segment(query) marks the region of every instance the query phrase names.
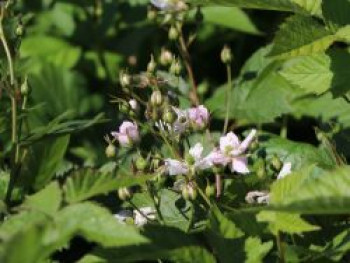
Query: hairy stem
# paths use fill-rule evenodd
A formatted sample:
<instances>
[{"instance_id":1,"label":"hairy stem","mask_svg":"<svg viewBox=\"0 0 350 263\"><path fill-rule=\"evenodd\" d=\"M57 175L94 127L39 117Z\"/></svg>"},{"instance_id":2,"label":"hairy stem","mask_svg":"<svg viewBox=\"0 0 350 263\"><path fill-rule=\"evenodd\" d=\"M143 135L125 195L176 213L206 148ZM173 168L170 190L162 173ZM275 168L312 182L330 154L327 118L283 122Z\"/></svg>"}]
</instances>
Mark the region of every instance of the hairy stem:
<instances>
[{"instance_id":1,"label":"hairy stem","mask_svg":"<svg viewBox=\"0 0 350 263\"><path fill-rule=\"evenodd\" d=\"M192 86L192 93L190 98L193 104L195 105L199 105L199 98L198 94L196 81L194 75L191 63L191 58L189 53L188 48L183 35L182 28L180 28L179 33L179 40L180 52L182 57L185 64L186 70Z\"/></svg>"},{"instance_id":2,"label":"hairy stem","mask_svg":"<svg viewBox=\"0 0 350 263\"><path fill-rule=\"evenodd\" d=\"M231 65L229 64L226 65L227 75L227 79L226 98L226 112L224 125L223 132L225 134L227 133L229 118L230 109L231 105L231 100L232 84L232 80Z\"/></svg>"}]
</instances>

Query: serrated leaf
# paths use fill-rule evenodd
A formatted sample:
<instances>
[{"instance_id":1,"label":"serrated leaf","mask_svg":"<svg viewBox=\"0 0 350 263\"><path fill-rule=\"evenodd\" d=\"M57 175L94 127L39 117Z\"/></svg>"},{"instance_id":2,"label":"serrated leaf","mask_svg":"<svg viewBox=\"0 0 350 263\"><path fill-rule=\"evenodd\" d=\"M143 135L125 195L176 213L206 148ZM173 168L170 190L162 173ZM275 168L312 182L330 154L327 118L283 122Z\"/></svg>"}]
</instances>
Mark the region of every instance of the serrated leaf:
<instances>
[{"instance_id":1,"label":"serrated leaf","mask_svg":"<svg viewBox=\"0 0 350 263\"><path fill-rule=\"evenodd\" d=\"M68 203L76 203L90 198L97 195L106 194L112 191L114 191L122 187L127 187L139 184L144 184L148 180L152 179L154 175L143 175L139 176L125 175L126 176L120 175L118 176L113 173L101 173L92 169L83 169L76 171L71 174L64 185L65 199Z\"/></svg>"},{"instance_id":2,"label":"serrated leaf","mask_svg":"<svg viewBox=\"0 0 350 263\"><path fill-rule=\"evenodd\" d=\"M212 263L216 262L212 254L208 252L205 248L201 247L198 241L191 235L187 235L183 232L175 228L156 225L146 225L143 233L150 241L150 243L145 245L125 247L126 248L119 247L104 249L99 248L93 253L95 259L101 260L97 262L103 262L102 260L109 262L113 262L117 258L119 262L130 262L161 259L168 260L175 262L182 262L187 263L198 262ZM90 262L91 256L86 259L82 259L79 263Z\"/></svg>"},{"instance_id":3,"label":"serrated leaf","mask_svg":"<svg viewBox=\"0 0 350 263\"><path fill-rule=\"evenodd\" d=\"M272 195L271 209L306 214L346 214L350 212L350 175L350 168L347 166L343 166L327 172L318 173L318 176L311 176L311 173L302 175L297 172L277 182L276 182L272 188L271 197ZM297 179L294 177L300 178L300 176L304 177L308 175L308 180L307 180L292 192L290 194L286 194L281 198L274 199L274 195L280 196L280 192Z\"/></svg>"},{"instance_id":4,"label":"serrated leaf","mask_svg":"<svg viewBox=\"0 0 350 263\"><path fill-rule=\"evenodd\" d=\"M192 211L192 208L189 202L184 200L181 195L172 191L165 189L161 189L159 196L160 200L159 209L163 219L166 225L178 228L184 231L187 231L190 224L191 224L190 219Z\"/></svg>"},{"instance_id":5,"label":"serrated leaf","mask_svg":"<svg viewBox=\"0 0 350 263\"><path fill-rule=\"evenodd\" d=\"M29 149L28 153L28 157L25 161L22 171L19 184L28 187L38 190L44 187L54 176L60 165L63 160L65 154L69 143L70 138L71 137L68 135L55 138L48 138L37 143L33 145Z\"/></svg>"},{"instance_id":6,"label":"serrated leaf","mask_svg":"<svg viewBox=\"0 0 350 263\"><path fill-rule=\"evenodd\" d=\"M208 5L234 6L236 6L245 8L264 9L271 10L290 11L295 9L295 7L292 2L293 1L287 0L188 0L187 2L195 4Z\"/></svg>"},{"instance_id":7,"label":"serrated leaf","mask_svg":"<svg viewBox=\"0 0 350 263\"><path fill-rule=\"evenodd\" d=\"M54 181L49 184L43 189L35 194L27 197L22 205L23 208L42 212L46 214L53 215L57 212L60 207L62 200L62 193L57 181Z\"/></svg>"},{"instance_id":8,"label":"serrated leaf","mask_svg":"<svg viewBox=\"0 0 350 263\"><path fill-rule=\"evenodd\" d=\"M333 158L330 158L326 151L320 149L316 147L306 143L295 142L275 136L262 135L260 141L262 149L264 148L268 156L276 155L284 162L292 162L292 169L296 170L304 166L307 166L313 164L317 164L321 167L330 168L334 167L336 165Z\"/></svg>"},{"instance_id":9,"label":"serrated leaf","mask_svg":"<svg viewBox=\"0 0 350 263\"><path fill-rule=\"evenodd\" d=\"M29 58L33 60L39 60L38 62L33 62L34 67L38 67L40 68L34 70L40 70L42 63L40 65L39 61L45 60L59 66L67 68L72 68L78 61L81 55L81 48L71 46L68 42L58 38L42 35L36 36L28 36L22 41L20 53L22 58ZM31 72L33 72L33 67L30 68ZM42 48L38 48L39 45Z\"/></svg>"},{"instance_id":10,"label":"serrated leaf","mask_svg":"<svg viewBox=\"0 0 350 263\"><path fill-rule=\"evenodd\" d=\"M245 241L245 245L246 259L245 263L258 263L263 262L263 258L267 255L272 248L273 247L273 243L272 241L266 242L261 242L260 238L254 237L250 237Z\"/></svg>"},{"instance_id":11,"label":"serrated leaf","mask_svg":"<svg viewBox=\"0 0 350 263\"><path fill-rule=\"evenodd\" d=\"M223 215L219 209L215 206L211 209L209 217L209 229L214 233L221 236L222 238L233 239L239 238L243 236L244 234L234 223L233 221Z\"/></svg>"},{"instance_id":12,"label":"serrated leaf","mask_svg":"<svg viewBox=\"0 0 350 263\"><path fill-rule=\"evenodd\" d=\"M350 73L349 75L350 59L350 55L348 52L340 51L331 51L326 54L322 53L308 56L304 56L293 59L284 64L283 68L279 73L292 84L297 86L307 93L321 94L330 89L334 94L338 96L346 93L349 89Z\"/></svg>"},{"instance_id":13,"label":"serrated leaf","mask_svg":"<svg viewBox=\"0 0 350 263\"><path fill-rule=\"evenodd\" d=\"M348 0L323 0L322 3L322 10L324 18L326 23L334 32L340 28L341 27L346 26L350 24L350 1Z\"/></svg>"},{"instance_id":14,"label":"serrated leaf","mask_svg":"<svg viewBox=\"0 0 350 263\"><path fill-rule=\"evenodd\" d=\"M261 211L257 216L257 220L260 222L268 222L270 231L275 235L280 231L292 234L300 234L304 232L308 232L318 230L319 227L310 224L301 218L300 215L281 212Z\"/></svg>"},{"instance_id":15,"label":"serrated leaf","mask_svg":"<svg viewBox=\"0 0 350 263\"><path fill-rule=\"evenodd\" d=\"M240 31L253 34L257 34L257 35L261 34L248 15L242 10L238 8L234 7L211 6L207 7L200 8L204 18L204 22Z\"/></svg>"},{"instance_id":16,"label":"serrated leaf","mask_svg":"<svg viewBox=\"0 0 350 263\"><path fill-rule=\"evenodd\" d=\"M66 246L73 237L78 236L85 238L89 241L97 243L104 247L121 246L139 245L149 243L148 239L140 234L136 228L119 223L109 211L93 203L82 203L66 207L59 212L53 217L40 217L41 213L24 213L21 218L18 216L14 219L9 219L9 221L15 220L16 223L21 223L16 228L17 231L7 237L0 252L0 261L10 263L25 262L32 263L41 262L46 259L54 252L58 249ZM31 221L23 222L24 219L31 219Z\"/></svg>"},{"instance_id":17,"label":"serrated leaf","mask_svg":"<svg viewBox=\"0 0 350 263\"><path fill-rule=\"evenodd\" d=\"M336 36L329 31L321 24L317 20L312 17L300 15L296 15L287 19L287 21L282 25L275 38L273 47L269 56L275 56L279 58L288 58L298 56L316 54L325 51L336 40Z\"/></svg>"}]
</instances>

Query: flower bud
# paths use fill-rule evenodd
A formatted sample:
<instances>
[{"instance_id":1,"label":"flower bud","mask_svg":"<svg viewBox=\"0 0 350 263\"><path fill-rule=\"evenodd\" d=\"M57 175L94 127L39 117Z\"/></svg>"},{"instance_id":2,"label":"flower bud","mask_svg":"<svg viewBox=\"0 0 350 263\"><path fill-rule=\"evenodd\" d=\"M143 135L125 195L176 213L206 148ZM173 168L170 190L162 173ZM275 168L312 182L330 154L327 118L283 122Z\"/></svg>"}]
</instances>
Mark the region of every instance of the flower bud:
<instances>
[{"instance_id":1,"label":"flower bud","mask_svg":"<svg viewBox=\"0 0 350 263\"><path fill-rule=\"evenodd\" d=\"M188 187L188 192L190 200L194 201L195 200L197 199L198 194L197 190L194 186L190 185Z\"/></svg>"},{"instance_id":2,"label":"flower bud","mask_svg":"<svg viewBox=\"0 0 350 263\"><path fill-rule=\"evenodd\" d=\"M123 187L118 189L118 196L120 200L125 201L130 200L132 197L132 192L129 188L125 187Z\"/></svg>"},{"instance_id":3,"label":"flower bud","mask_svg":"<svg viewBox=\"0 0 350 263\"><path fill-rule=\"evenodd\" d=\"M159 59L160 64L164 66L170 65L172 63L173 59L173 54L168 50L164 48L162 48L161 53Z\"/></svg>"},{"instance_id":4,"label":"flower bud","mask_svg":"<svg viewBox=\"0 0 350 263\"><path fill-rule=\"evenodd\" d=\"M209 112L207 108L205 106L201 105L200 106L192 108L189 109L188 114L191 125L194 130L202 130L208 126L209 120Z\"/></svg>"},{"instance_id":5,"label":"flower bud","mask_svg":"<svg viewBox=\"0 0 350 263\"><path fill-rule=\"evenodd\" d=\"M21 95L26 96L28 96L30 93L30 88L28 84L27 77L24 82L22 84L20 89Z\"/></svg>"},{"instance_id":6,"label":"flower bud","mask_svg":"<svg viewBox=\"0 0 350 263\"><path fill-rule=\"evenodd\" d=\"M197 189L190 183L184 186L183 185L182 191L182 195L185 200L190 201L188 200L195 201L198 195Z\"/></svg>"},{"instance_id":7,"label":"flower bud","mask_svg":"<svg viewBox=\"0 0 350 263\"><path fill-rule=\"evenodd\" d=\"M147 19L151 21L152 21L156 20L157 16L157 11L155 9L151 8L149 8L147 14Z\"/></svg>"},{"instance_id":8,"label":"flower bud","mask_svg":"<svg viewBox=\"0 0 350 263\"><path fill-rule=\"evenodd\" d=\"M221 60L224 64L228 64L231 63L232 59L232 54L231 49L227 46L225 45L221 52Z\"/></svg>"},{"instance_id":9,"label":"flower bud","mask_svg":"<svg viewBox=\"0 0 350 263\"><path fill-rule=\"evenodd\" d=\"M139 142L140 138L140 136L137 124L128 121L124 121L120 126L118 132L114 131L110 134L118 140L120 145L124 147L129 147L133 145L135 143Z\"/></svg>"},{"instance_id":10,"label":"flower bud","mask_svg":"<svg viewBox=\"0 0 350 263\"><path fill-rule=\"evenodd\" d=\"M169 69L170 73L176 75L176 76L180 75L182 68L182 66L179 60L175 59L173 59L172 63Z\"/></svg>"},{"instance_id":11,"label":"flower bud","mask_svg":"<svg viewBox=\"0 0 350 263\"><path fill-rule=\"evenodd\" d=\"M151 59L148 64L147 67L147 72L150 73L154 73L155 70L157 65L154 59L153 55L151 55Z\"/></svg>"},{"instance_id":12,"label":"flower bud","mask_svg":"<svg viewBox=\"0 0 350 263\"><path fill-rule=\"evenodd\" d=\"M158 106L162 105L163 101L162 95L160 91L158 90L154 90L151 96L151 105L154 106Z\"/></svg>"},{"instance_id":13,"label":"flower bud","mask_svg":"<svg viewBox=\"0 0 350 263\"><path fill-rule=\"evenodd\" d=\"M15 34L19 37L23 35L24 33L24 25L23 27L22 23L19 23L17 27L16 26Z\"/></svg>"},{"instance_id":14,"label":"flower bud","mask_svg":"<svg viewBox=\"0 0 350 263\"><path fill-rule=\"evenodd\" d=\"M254 169L256 173L256 175L260 178L262 178L266 176L266 167L265 160L260 158L255 162L254 167Z\"/></svg>"},{"instance_id":15,"label":"flower bud","mask_svg":"<svg viewBox=\"0 0 350 263\"><path fill-rule=\"evenodd\" d=\"M163 121L170 124L174 123L176 119L176 115L174 111L170 108L168 108L163 112L162 119Z\"/></svg>"},{"instance_id":16,"label":"flower bud","mask_svg":"<svg viewBox=\"0 0 350 263\"><path fill-rule=\"evenodd\" d=\"M270 164L273 169L273 170L277 171L281 170L282 166L283 165L281 161L278 157L277 155L274 155L271 160Z\"/></svg>"},{"instance_id":17,"label":"flower bud","mask_svg":"<svg viewBox=\"0 0 350 263\"><path fill-rule=\"evenodd\" d=\"M130 99L128 103L130 107L133 112L138 113L140 109L138 102L134 99Z\"/></svg>"},{"instance_id":18,"label":"flower bud","mask_svg":"<svg viewBox=\"0 0 350 263\"><path fill-rule=\"evenodd\" d=\"M214 197L216 192L216 190L214 186L209 184L207 184L205 191L206 196L210 198Z\"/></svg>"},{"instance_id":19,"label":"flower bud","mask_svg":"<svg viewBox=\"0 0 350 263\"><path fill-rule=\"evenodd\" d=\"M141 156L140 156L136 159L135 166L138 171L145 171L147 167L147 161Z\"/></svg>"},{"instance_id":20,"label":"flower bud","mask_svg":"<svg viewBox=\"0 0 350 263\"><path fill-rule=\"evenodd\" d=\"M178 39L179 35L178 29L174 26L171 26L168 33L169 40L172 40L173 41Z\"/></svg>"},{"instance_id":21,"label":"flower bud","mask_svg":"<svg viewBox=\"0 0 350 263\"><path fill-rule=\"evenodd\" d=\"M126 102L124 101L120 103L119 106L119 110L121 113L128 114L130 110L130 105Z\"/></svg>"},{"instance_id":22,"label":"flower bud","mask_svg":"<svg viewBox=\"0 0 350 263\"><path fill-rule=\"evenodd\" d=\"M182 189L182 195L184 199L188 201L189 199L190 201L189 192L187 186L184 186Z\"/></svg>"},{"instance_id":23,"label":"flower bud","mask_svg":"<svg viewBox=\"0 0 350 263\"><path fill-rule=\"evenodd\" d=\"M126 87L130 86L131 82L131 76L127 73L123 71L120 72L119 80L122 87Z\"/></svg>"},{"instance_id":24,"label":"flower bud","mask_svg":"<svg viewBox=\"0 0 350 263\"><path fill-rule=\"evenodd\" d=\"M116 148L111 142L106 148L105 153L108 158L112 158L116 156Z\"/></svg>"}]
</instances>

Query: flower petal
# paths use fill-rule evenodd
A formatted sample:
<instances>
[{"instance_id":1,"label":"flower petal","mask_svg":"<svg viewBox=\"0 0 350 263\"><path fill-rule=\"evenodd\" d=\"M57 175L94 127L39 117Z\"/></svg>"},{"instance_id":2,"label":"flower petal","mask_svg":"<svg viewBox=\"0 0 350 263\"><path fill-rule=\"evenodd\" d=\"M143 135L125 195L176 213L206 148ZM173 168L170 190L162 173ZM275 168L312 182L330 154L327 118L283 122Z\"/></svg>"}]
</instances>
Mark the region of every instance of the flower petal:
<instances>
[{"instance_id":1,"label":"flower petal","mask_svg":"<svg viewBox=\"0 0 350 263\"><path fill-rule=\"evenodd\" d=\"M237 173L246 174L250 172L248 168L247 162L247 158L245 157L236 157L232 159L231 167L231 171L233 172L236 171Z\"/></svg>"},{"instance_id":2,"label":"flower petal","mask_svg":"<svg viewBox=\"0 0 350 263\"><path fill-rule=\"evenodd\" d=\"M166 159L165 161L165 165L167 169L167 171L171 176L175 175L179 175L186 174L188 173L188 169L187 164L184 163L180 161L173 159Z\"/></svg>"},{"instance_id":3,"label":"flower petal","mask_svg":"<svg viewBox=\"0 0 350 263\"><path fill-rule=\"evenodd\" d=\"M281 179L285 177L286 176L291 173L291 168L292 164L289 162L285 162L287 163L284 163L277 177L277 179Z\"/></svg>"},{"instance_id":4,"label":"flower petal","mask_svg":"<svg viewBox=\"0 0 350 263\"><path fill-rule=\"evenodd\" d=\"M190 148L189 153L193 158L197 161L201 159L201 156L203 151L203 147L201 143L196 143L194 147Z\"/></svg>"},{"instance_id":5,"label":"flower petal","mask_svg":"<svg viewBox=\"0 0 350 263\"><path fill-rule=\"evenodd\" d=\"M242 152L246 151L246 150L250 145L251 143L254 139L256 135L257 131L256 129L253 129L240 145L239 148L241 151Z\"/></svg>"}]
</instances>

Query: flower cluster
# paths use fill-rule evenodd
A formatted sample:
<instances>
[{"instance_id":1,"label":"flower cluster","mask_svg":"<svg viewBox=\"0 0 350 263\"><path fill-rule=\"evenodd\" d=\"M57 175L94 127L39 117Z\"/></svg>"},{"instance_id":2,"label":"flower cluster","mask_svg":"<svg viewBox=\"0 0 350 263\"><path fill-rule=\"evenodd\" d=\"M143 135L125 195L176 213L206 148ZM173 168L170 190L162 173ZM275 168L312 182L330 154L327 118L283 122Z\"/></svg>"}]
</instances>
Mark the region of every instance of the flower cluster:
<instances>
[{"instance_id":1,"label":"flower cluster","mask_svg":"<svg viewBox=\"0 0 350 263\"><path fill-rule=\"evenodd\" d=\"M252 130L249 135L245 138L243 142L240 142L239 138L232 132L220 138L220 147L214 149L205 157L202 156L203 152L203 146L199 143L190 149L187 157L185 160L167 159L165 161L166 169L170 175L193 174L197 171L204 170L216 166L223 166L221 167L229 166L232 172L236 172L241 174L245 174L249 173L247 158L245 152L253 140L256 134L256 130Z\"/></svg>"}]
</instances>

